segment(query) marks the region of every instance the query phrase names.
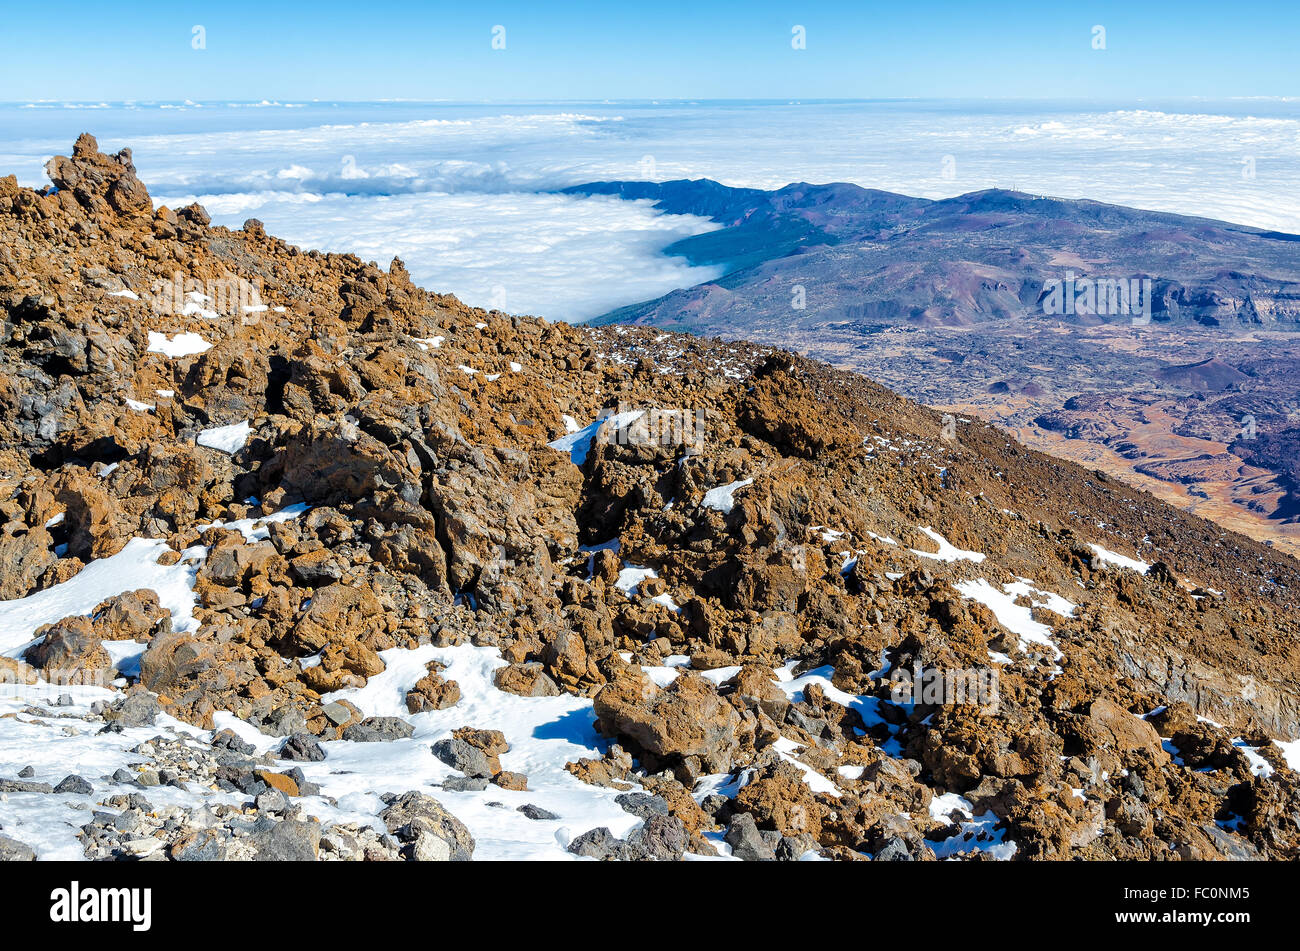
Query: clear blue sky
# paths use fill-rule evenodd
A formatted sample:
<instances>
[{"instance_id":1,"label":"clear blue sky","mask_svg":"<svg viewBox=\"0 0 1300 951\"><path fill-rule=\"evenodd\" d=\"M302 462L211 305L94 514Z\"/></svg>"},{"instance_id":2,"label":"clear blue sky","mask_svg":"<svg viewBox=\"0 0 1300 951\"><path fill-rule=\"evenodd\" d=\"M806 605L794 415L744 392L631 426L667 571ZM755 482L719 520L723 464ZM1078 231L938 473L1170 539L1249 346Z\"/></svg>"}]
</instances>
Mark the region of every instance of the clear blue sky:
<instances>
[{"instance_id":1,"label":"clear blue sky","mask_svg":"<svg viewBox=\"0 0 1300 951\"><path fill-rule=\"evenodd\" d=\"M536 0L532 2L237 1L112 3L63 0L46 16L34 5L8 14L0 40L0 100L241 99L320 99L865 98L877 97L1118 98L1300 96L1300 1L1260 0L1239 4L1200 2L869 2L674 2L663 0L601 3ZM807 49L791 49L791 28L806 27ZM1106 27L1106 50L1092 49L1093 26ZM506 49L492 50L492 28L505 26ZM192 27L206 29L206 50L192 49Z\"/></svg>"}]
</instances>

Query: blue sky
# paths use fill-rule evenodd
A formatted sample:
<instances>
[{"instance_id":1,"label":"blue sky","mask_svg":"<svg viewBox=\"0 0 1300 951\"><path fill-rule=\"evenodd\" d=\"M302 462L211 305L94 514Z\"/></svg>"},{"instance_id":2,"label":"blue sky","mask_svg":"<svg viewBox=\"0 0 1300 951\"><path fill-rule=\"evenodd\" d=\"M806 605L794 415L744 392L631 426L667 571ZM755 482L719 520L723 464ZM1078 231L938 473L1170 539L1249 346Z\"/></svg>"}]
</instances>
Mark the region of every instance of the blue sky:
<instances>
[{"instance_id":1,"label":"blue sky","mask_svg":"<svg viewBox=\"0 0 1300 951\"><path fill-rule=\"evenodd\" d=\"M1236 6L1204 2L1007 2L999 3L747 2L531 3L357 2L143 2L124 4L62 0L58 20L10 14L0 38L0 100L241 99L519 99L955 97L1128 99L1184 97L1300 96L1300 70L1295 66L1300 4L1268 0ZM791 49L792 27L806 29L806 50ZM505 50L492 49L492 30L505 26ZM1093 50L1093 27L1105 27L1105 50ZM205 28L206 49L193 49L193 27Z\"/></svg>"}]
</instances>

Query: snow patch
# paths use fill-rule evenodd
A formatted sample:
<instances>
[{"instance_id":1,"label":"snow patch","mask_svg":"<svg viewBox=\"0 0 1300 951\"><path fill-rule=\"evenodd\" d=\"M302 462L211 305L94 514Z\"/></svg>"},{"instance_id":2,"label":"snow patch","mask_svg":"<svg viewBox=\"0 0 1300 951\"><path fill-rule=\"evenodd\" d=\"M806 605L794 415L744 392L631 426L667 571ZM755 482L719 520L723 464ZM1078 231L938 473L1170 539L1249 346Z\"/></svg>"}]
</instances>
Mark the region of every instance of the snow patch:
<instances>
[{"instance_id":1,"label":"snow patch","mask_svg":"<svg viewBox=\"0 0 1300 951\"><path fill-rule=\"evenodd\" d=\"M920 531L937 544L939 550L933 553L921 551L916 549L908 549L913 553L921 557L945 562L968 561L979 563L984 561L987 556L983 553L959 549L952 545L939 533L928 527L921 527Z\"/></svg>"},{"instance_id":2,"label":"snow patch","mask_svg":"<svg viewBox=\"0 0 1300 951\"><path fill-rule=\"evenodd\" d=\"M711 489L706 492L701 504L703 508L715 510L725 514L730 514L734 508L735 500L735 493L740 489L752 484L754 479L745 479Z\"/></svg>"},{"instance_id":3,"label":"snow patch","mask_svg":"<svg viewBox=\"0 0 1300 951\"><path fill-rule=\"evenodd\" d=\"M148 345L147 352L158 353L171 358L177 358L195 355L203 353L210 349L212 345L208 343L199 335L195 333L179 333L168 339L166 334L150 331L148 335Z\"/></svg>"},{"instance_id":4,"label":"snow patch","mask_svg":"<svg viewBox=\"0 0 1300 951\"><path fill-rule=\"evenodd\" d=\"M1000 624L1019 638L1023 650L1029 642L1048 648L1057 659L1062 656L1051 637L1053 631L1049 626L1033 619L1031 608L1016 604L1016 597L1022 594L1028 595L1035 590L1019 582L1003 586L1004 590L1000 591L983 578L972 581L959 581L953 585L963 597L977 601L990 609ZM1062 613L1069 617L1073 612L1073 605L1058 599L1070 609ZM1037 606L1050 607L1049 601L1034 602L1031 595L1029 600Z\"/></svg>"},{"instance_id":5,"label":"snow patch","mask_svg":"<svg viewBox=\"0 0 1300 951\"><path fill-rule=\"evenodd\" d=\"M1096 560L1106 563L1133 570L1144 575L1153 567L1148 563L1136 559L1130 558L1108 550L1096 544L1088 544L1094 553Z\"/></svg>"},{"instance_id":6,"label":"snow patch","mask_svg":"<svg viewBox=\"0 0 1300 951\"><path fill-rule=\"evenodd\" d=\"M207 555L203 545L187 549L178 563L168 566L158 564L158 557L170 549L163 540L135 538L115 555L92 561L71 579L21 599L0 602L0 651L10 656L19 656L33 642L35 629L70 616L89 614L100 602L129 591L151 589L158 594L161 606L171 612L173 629L192 632L199 626L193 614L197 601L193 588L199 565Z\"/></svg>"},{"instance_id":7,"label":"snow patch","mask_svg":"<svg viewBox=\"0 0 1300 951\"><path fill-rule=\"evenodd\" d=\"M569 432L564 436L548 444L549 448L568 453L573 463L579 466L584 464L593 442L602 425L608 422L618 431L643 416L645 410L628 410L623 412L598 418L587 426ZM565 416L564 420L567 429L572 418Z\"/></svg>"},{"instance_id":8,"label":"snow patch","mask_svg":"<svg viewBox=\"0 0 1300 951\"><path fill-rule=\"evenodd\" d=\"M203 430L196 439L196 445L218 450L232 455L246 444L251 432L251 425L248 420L240 423Z\"/></svg>"}]
</instances>

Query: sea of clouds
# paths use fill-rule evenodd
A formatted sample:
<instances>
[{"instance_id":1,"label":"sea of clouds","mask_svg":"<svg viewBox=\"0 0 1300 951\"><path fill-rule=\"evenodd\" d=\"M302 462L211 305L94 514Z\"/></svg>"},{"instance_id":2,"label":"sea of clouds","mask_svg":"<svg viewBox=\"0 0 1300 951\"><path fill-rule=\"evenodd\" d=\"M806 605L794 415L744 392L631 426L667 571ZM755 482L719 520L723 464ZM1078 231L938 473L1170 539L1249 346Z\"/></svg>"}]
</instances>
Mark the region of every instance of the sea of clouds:
<instances>
[{"instance_id":1,"label":"sea of clouds","mask_svg":"<svg viewBox=\"0 0 1300 951\"><path fill-rule=\"evenodd\" d=\"M715 227L700 218L659 214L646 203L555 195L553 189L596 180L712 177L727 184L773 188L795 181L842 181L934 199L994 186L1210 217L1300 233L1300 101L1246 100L1223 103L1070 104L971 102L652 103L474 104L432 103L14 103L0 105L0 174L15 173L24 185L44 185L43 163L51 154L67 152L79 131L92 131L106 152L128 145L155 201L173 207L198 199L218 223L234 227L255 216L273 233L303 247L352 252L384 264L400 255L419 283L478 305L575 321L718 276L715 268L696 268L660 252L678 238Z\"/></svg>"}]
</instances>

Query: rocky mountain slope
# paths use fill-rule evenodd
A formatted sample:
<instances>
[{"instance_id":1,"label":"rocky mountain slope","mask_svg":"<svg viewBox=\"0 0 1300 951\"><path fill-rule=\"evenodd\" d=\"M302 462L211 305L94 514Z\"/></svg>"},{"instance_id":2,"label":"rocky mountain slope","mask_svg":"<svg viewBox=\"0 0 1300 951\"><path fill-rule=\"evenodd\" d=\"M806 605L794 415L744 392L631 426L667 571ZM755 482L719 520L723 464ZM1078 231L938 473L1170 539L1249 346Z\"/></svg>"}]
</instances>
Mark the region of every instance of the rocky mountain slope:
<instances>
[{"instance_id":1,"label":"rocky mountain slope","mask_svg":"<svg viewBox=\"0 0 1300 951\"><path fill-rule=\"evenodd\" d=\"M840 184L796 184L777 190L732 189L706 180L658 183L602 182L567 191L650 200L661 210L710 216L724 227L679 241L664 252L728 269L723 278L610 313L595 322L643 324L782 346L864 374L928 405L980 416L1037 448L1107 471L1188 510L1300 555L1300 481L1286 459L1300 456L1300 236L1183 216L995 190L935 202ZM1114 281L1150 280L1146 312L1124 310Z\"/></svg>"},{"instance_id":2,"label":"rocky mountain slope","mask_svg":"<svg viewBox=\"0 0 1300 951\"><path fill-rule=\"evenodd\" d=\"M1217 326L1230 323L1300 325L1300 236L1084 200L1060 199L995 189L934 201L838 183L827 185L796 183L774 191L727 188L709 180L662 182L602 182L565 189L566 194L595 194L651 200L663 211L707 216L725 226L720 230L683 239L665 249L699 264L724 264L730 272L702 294L700 288L675 291L661 299L624 308L607 318L678 325L704 334L736 329L735 317L759 327L772 320L800 323L834 317L858 325L966 326L1009 317L1088 324L1128 321L1128 315L1068 309L1049 314L1043 306L1050 280L1064 281L1068 269L1081 278L1152 279L1151 320ZM790 276L791 256L798 256L798 270L824 302L793 314L787 284L775 279Z\"/></svg>"},{"instance_id":3,"label":"rocky mountain slope","mask_svg":"<svg viewBox=\"0 0 1300 951\"><path fill-rule=\"evenodd\" d=\"M644 328L567 326L477 309L413 286L403 267L291 248L251 220L239 232L211 226L202 208L154 209L126 151L108 157L86 136L48 167L55 187L38 193L0 178L0 514L0 792L0 856L177 859L749 858L1295 858L1300 850L1300 732L1297 562L1095 473L1026 449L980 421L944 418L859 376L761 345L725 344Z\"/></svg>"}]
</instances>

